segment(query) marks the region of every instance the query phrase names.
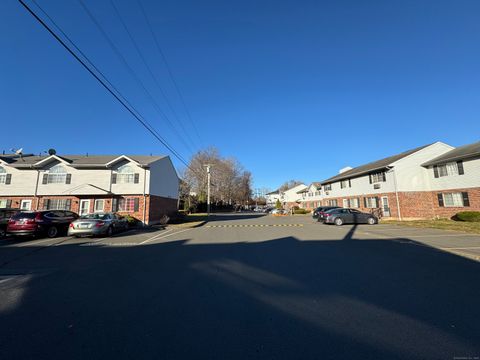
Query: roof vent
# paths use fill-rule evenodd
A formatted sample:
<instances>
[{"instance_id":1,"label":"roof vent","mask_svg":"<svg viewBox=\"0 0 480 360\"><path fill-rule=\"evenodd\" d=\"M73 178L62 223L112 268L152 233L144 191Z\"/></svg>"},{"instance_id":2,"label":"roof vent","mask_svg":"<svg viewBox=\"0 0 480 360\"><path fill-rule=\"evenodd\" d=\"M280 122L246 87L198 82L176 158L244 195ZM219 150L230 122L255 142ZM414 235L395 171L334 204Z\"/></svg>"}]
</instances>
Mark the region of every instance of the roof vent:
<instances>
[{"instance_id":1,"label":"roof vent","mask_svg":"<svg viewBox=\"0 0 480 360\"><path fill-rule=\"evenodd\" d=\"M341 174L345 172L353 169L352 167L348 166L346 167L345 167L339 170L339 174Z\"/></svg>"}]
</instances>

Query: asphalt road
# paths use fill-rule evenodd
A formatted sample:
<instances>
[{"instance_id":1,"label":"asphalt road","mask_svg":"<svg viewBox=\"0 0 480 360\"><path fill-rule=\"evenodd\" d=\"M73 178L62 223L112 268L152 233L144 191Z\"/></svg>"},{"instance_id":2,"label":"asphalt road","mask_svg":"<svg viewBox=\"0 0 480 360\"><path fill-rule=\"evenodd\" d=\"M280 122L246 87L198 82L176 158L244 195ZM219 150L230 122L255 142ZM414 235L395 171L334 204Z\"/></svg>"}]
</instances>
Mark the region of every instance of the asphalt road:
<instances>
[{"instance_id":1,"label":"asphalt road","mask_svg":"<svg viewBox=\"0 0 480 360\"><path fill-rule=\"evenodd\" d=\"M45 239L20 242L0 241L0 359L301 359L478 359L480 355L480 263L471 259L480 248L480 237L434 230L424 230L384 225L331 226L314 223L309 217L280 217L248 215L218 215L204 226L192 229L169 229L127 233L105 239Z\"/></svg>"}]
</instances>

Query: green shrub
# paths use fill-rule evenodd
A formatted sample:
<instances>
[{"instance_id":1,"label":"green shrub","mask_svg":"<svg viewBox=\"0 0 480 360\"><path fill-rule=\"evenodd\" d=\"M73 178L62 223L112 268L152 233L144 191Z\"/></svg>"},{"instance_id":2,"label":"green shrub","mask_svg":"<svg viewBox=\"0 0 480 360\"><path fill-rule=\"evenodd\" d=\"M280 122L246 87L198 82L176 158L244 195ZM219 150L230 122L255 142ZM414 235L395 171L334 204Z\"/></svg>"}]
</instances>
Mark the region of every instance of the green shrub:
<instances>
[{"instance_id":1,"label":"green shrub","mask_svg":"<svg viewBox=\"0 0 480 360\"><path fill-rule=\"evenodd\" d=\"M480 212L478 211L465 211L457 213L454 217L454 220L460 221L471 222L480 222Z\"/></svg>"},{"instance_id":2,"label":"green shrub","mask_svg":"<svg viewBox=\"0 0 480 360\"><path fill-rule=\"evenodd\" d=\"M295 209L294 212L294 214L306 214L309 212L305 209Z\"/></svg>"}]
</instances>

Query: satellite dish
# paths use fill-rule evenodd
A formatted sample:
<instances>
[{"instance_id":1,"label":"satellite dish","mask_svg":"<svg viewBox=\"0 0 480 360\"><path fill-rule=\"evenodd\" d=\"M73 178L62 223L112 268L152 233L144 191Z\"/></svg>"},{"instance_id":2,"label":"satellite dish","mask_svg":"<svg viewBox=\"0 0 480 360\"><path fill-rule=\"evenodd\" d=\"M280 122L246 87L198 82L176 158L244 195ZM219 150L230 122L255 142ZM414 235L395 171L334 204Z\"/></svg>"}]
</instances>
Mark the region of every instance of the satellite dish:
<instances>
[{"instance_id":1,"label":"satellite dish","mask_svg":"<svg viewBox=\"0 0 480 360\"><path fill-rule=\"evenodd\" d=\"M16 156L17 155L22 155L23 149L24 148L21 148L15 151Z\"/></svg>"},{"instance_id":2,"label":"satellite dish","mask_svg":"<svg viewBox=\"0 0 480 360\"><path fill-rule=\"evenodd\" d=\"M51 155L55 155L56 154L56 150L52 148L51 147L48 151L48 154Z\"/></svg>"}]
</instances>

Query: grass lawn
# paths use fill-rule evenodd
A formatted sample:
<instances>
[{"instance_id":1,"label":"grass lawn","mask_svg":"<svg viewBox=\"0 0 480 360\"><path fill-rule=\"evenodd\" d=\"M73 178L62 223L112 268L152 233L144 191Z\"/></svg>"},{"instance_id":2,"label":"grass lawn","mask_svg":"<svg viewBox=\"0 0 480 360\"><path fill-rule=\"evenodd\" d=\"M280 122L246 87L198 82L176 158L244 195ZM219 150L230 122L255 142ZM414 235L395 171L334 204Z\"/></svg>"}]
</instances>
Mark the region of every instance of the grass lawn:
<instances>
[{"instance_id":1,"label":"grass lawn","mask_svg":"<svg viewBox=\"0 0 480 360\"><path fill-rule=\"evenodd\" d=\"M480 222L469 222L455 221L447 219L441 219L439 220L424 220L406 221L386 220L382 220L381 223L386 224L393 224L397 225L414 227L423 228L431 228L464 232L471 233L480 234Z\"/></svg>"}]
</instances>

